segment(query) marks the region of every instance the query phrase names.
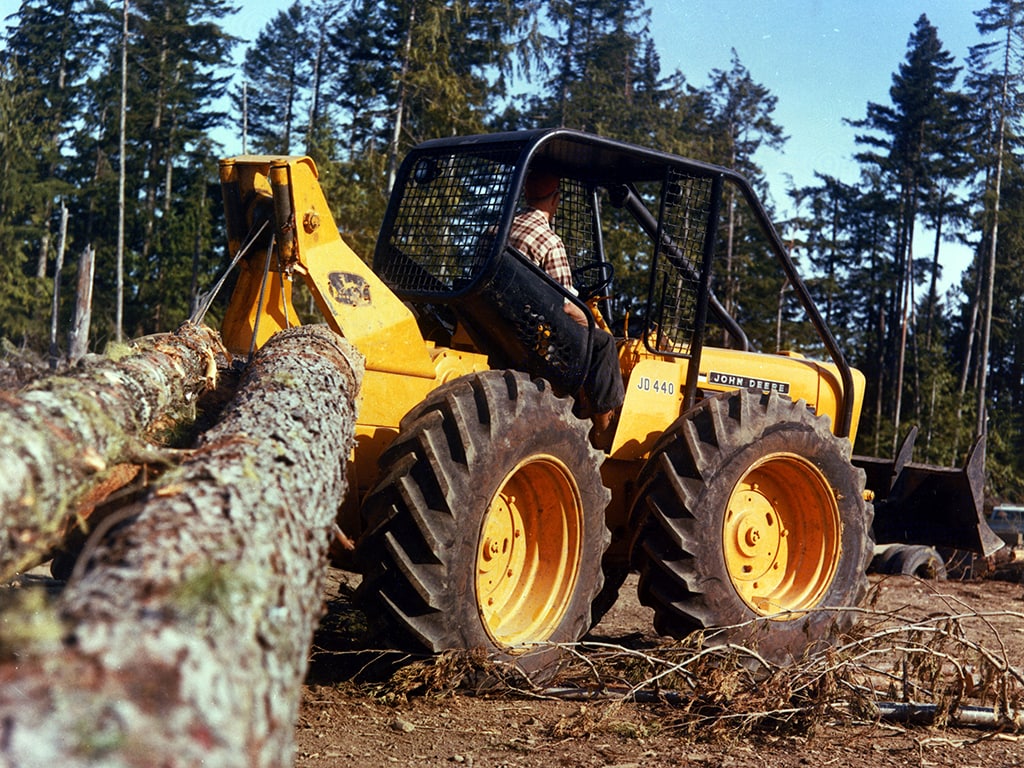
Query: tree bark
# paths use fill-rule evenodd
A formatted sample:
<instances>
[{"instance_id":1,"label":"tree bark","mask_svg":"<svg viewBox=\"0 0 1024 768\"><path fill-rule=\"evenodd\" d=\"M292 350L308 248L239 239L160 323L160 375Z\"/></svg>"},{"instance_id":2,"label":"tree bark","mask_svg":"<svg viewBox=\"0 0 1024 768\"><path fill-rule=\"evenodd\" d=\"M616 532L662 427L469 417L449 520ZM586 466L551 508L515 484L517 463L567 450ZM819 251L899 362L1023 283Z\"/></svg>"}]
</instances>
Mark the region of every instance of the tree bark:
<instances>
[{"instance_id":1,"label":"tree bark","mask_svg":"<svg viewBox=\"0 0 1024 768\"><path fill-rule=\"evenodd\" d=\"M147 336L119 349L120 359L104 358L80 367L67 375L42 378L16 394L0 392L0 511L4 522L0 542L0 580L36 563L58 540L92 490L123 474L123 463L141 463L153 450L147 439L191 417L197 396L216 381L216 354L222 350L218 336L208 328L185 323L175 334Z\"/></svg>"},{"instance_id":2,"label":"tree bark","mask_svg":"<svg viewBox=\"0 0 1024 768\"><path fill-rule=\"evenodd\" d=\"M60 355L57 330L59 325L60 307L60 292L61 278L66 250L69 211L63 198L60 206L61 216L57 251L54 271L53 288L51 307L50 341L49 350L49 362L51 369L56 370L60 362Z\"/></svg>"},{"instance_id":3,"label":"tree bark","mask_svg":"<svg viewBox=\"0 0 1024 768\"><path fill-rule=\"evenodd\" d=\"M130 522L124 522L82 558L85 572L71 579L60 599L58 621L72 628L57 645L39 630L33 648L0 667L0 763L15 765L106 766L288 766L294 762L294 729L312 635L322 610L321 598L332 526L345 489L345 462L353 441L356 399L363 363L348 343L320 325L280 332L258 353L218 426L206 433L194 455L160 480Z\"/></svg>"}]
</instances>

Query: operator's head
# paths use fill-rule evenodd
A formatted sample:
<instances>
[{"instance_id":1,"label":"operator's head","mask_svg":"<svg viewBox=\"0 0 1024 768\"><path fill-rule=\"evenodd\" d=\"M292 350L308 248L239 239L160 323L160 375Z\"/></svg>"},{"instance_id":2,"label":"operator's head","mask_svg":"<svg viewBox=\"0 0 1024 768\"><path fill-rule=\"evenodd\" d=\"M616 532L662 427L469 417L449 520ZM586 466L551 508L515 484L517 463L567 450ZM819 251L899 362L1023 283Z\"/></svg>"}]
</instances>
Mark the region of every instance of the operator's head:
<instances>
[{"instance_id":1,"label":"operator's head","mask_svg":"<svg viewBox=\"0 0 1024 768\"><path fill-rule=\"evenodd\" d=\"M533 208L547 209L556 207L560 196L560 180L558 176L542 169L533 169L528 173L524 187L524 195L526 203Z\"/></svg>"}]
</instances>

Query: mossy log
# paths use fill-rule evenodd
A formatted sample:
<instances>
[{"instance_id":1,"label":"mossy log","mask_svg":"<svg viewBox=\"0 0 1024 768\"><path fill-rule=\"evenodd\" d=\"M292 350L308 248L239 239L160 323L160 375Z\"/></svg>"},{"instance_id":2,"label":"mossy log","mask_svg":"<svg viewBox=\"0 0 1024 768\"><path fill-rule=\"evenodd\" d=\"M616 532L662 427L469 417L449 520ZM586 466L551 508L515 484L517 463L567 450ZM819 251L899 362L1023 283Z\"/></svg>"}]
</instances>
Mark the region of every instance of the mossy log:
<instances>
[{"instance_id":1,"label":"mossy log","mask_svg":"<svg viewBox=\"0 0 1024 768\"><path fill-rule=\"evenodd\" d=\"M103 357L93 357L67 373L41 378L16 393L0 392L0 510L4 522L0 538L0 581L36 563L60 540L78 512L130 479L140 464L152 458L153 437L193 417L198 395L215 384L217 355L223 351L218 334L204 326L188 323L174 333L143 337Z\"/></svg>"},{"instance_id":2,"label":"mossy log","mask_svg":"<svg viewBox=\"0 0 1024 768\"><path fill-rule=\"evenodd\" d=\"M62 766L287 766L294 762L294 729L313 631L322 612L322 591L333 522L345 490L345 464L353 442L356 397L362 374L362 359L345 341L320 325L277 333L255 357L217 425L204 434L195 453L160 478L136 511L81 556L83 569L66 585L50 622L34 611L33 631L23 631L17 652L0 666L0 764ZM18 615L8 610L2 626L14 627Z\"/></svg>"}]
</instances>

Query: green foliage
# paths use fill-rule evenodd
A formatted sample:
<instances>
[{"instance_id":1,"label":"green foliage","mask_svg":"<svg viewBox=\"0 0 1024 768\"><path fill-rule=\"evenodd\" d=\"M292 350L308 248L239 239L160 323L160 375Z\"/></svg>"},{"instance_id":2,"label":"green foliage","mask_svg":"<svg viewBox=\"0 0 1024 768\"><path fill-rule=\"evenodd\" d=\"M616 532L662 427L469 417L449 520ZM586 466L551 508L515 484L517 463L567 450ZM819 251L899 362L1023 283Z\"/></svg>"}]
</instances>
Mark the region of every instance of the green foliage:
<instances>
[{"instance_id":1,"label":"green foliage","mask_svg":"<svg viewBox=\"0 0 1024 768\"><path fill-rule=\"evenodd\" d=\"M285 10L280 12L258 35L246 52L241 74L241 83L233 89L232 96L235 112L244 122L247 139L242 151L270 154L291 154L301 139L299 127L303 118L303 98L309 87L312 71L307 34L310 30L303 25L304 9L298 1Z\"/></svg>"},{"instance_id":2,"label":"green foliage","mask_svg":"<svg viewBox=\"0 0 1024 768\"><path fill-rule=\"evenodd\" d=\"M817 184L789 192L802 211L793 224L799 234L797 249L807 253L816 276L810 286L851 361L867 375L867 391L858 448L863 453L890 453L905 430L906 422L920 425L916 458L956 464L971 438L958 436L966 394L954 349L955 331L946 320L936 287L945 239L966 221L963 188L970 166L966 146L968 100L954 88L960 71L925 15L920 16L908 41L906 58L893 76L890 104L868 103L865 118L850 123L863 131L856 139L865 148L858 156L862 163L861 178L855 183L821 175ZM932 244L918 241L922 219L932 230ZM931 250L931 259L916 255Z\"/></svg>"},{"instance_id":3,"label":"green foliage","mask_svg":"<svg viewBox=\"0 0 1024 768\"><path fill-rule=\"evenodd\" d=\"M76 255L89 246L97 255L92 328L94 349L115 335L118 174L125 167L125 333L130 336L175 327L225 267L215 132L227 124L251 152L310 154L345 240L369 261L396 168L409 145L426 139L487 130L569 126L736 168L766 193L760 162L785 142L784 127L774 121L775 98L734 52L727 68L706 73L663 72L646 0L302 0L268 18L234 73L230 56L236 42L222 25L242 4L225 0L142 0L130 3L125 151L119 150L122 3L25 0L14 16L0 63L0 335L41 349L46 344L61 200L71 211L59 319L63 328L73 312ZM1018 417L1024 390L1022 276L1024 181L1019 165L1024 1L993 0L977 14L982 43L971 50L964 74L925 15L916 20L885 101L870 102L854 124L859 130L861 173L855 180L820 176L806 188L788 190L799 213L778 226L817 303L850 360L866 374L867 390L858 451L887 453L912 422L921 426L917 458L958 464L971 441L985 312L993 316L986 397L995 493L1017 496L1024 444ZM822 353L742 203L727 199L716 261L715 290L761 349ZM605 246L616 267L617 316L642 313L647 290L647 248L606 200ZM985 306L985 261L970 267L958 292L940 297L936 287L950 238L972 244L981 256L997 241L997 273L991 308ZM230 87L230 116L218 107ZM991 239L999 200L999 241Z\"/></svg>"}]
</instances>

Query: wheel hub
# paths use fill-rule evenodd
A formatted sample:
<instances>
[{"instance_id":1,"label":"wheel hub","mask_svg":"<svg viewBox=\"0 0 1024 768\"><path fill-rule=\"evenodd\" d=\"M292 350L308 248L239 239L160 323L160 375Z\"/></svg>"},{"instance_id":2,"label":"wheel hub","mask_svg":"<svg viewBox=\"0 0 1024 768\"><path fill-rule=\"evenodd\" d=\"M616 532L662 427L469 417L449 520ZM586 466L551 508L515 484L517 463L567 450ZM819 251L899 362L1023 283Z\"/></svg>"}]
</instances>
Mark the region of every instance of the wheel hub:
<instances>
[{"instance_id":1,"label":"wheel hub","mask_svg":"<svg viewBox=\"0 0 1024 768\"><path fill-rule=\"evenodd\" d=\"M764 457L750 468L736 485L729 499L723 526L723 549L729 576L739 595L750 608L761 615L806 611L819 603L831 585L841 552L841 526L837 501L823 475L813 464L794 454L778 453ZM779 618L796 618L798 614Z\"/></svg>"},{"instance_id":2,"label":"wheel hub","mask_svg":"<svg viewBox=\"0 0 1024 768\"><path fill-rule=\"evenodd\" d=\"M486 606L492 606L498 601L505 603L511 598L507 591L515 588L514 574L523 572L526 553L524 547L516 547L516 541L522 537L523 522L516 505L515 497L500 492L495 498L485 520L478 563L478 587L480 598Z\"/></svg>"},{"instance_id":3,"label":"wheel hub","mask_svg":"<svg viewBox=\"0 0 1024 768\"><path fill-rule=\"evenodd\" d=\"M564 617L574 595L579 573L584 526L583 504L575 480L562 462L550 456L535 456L521 462L505 477L491 501L482 523L477 553L476 592L479 611L486 631L498 645L515 646L549 639Z\"/></svg>"},{"instance_id":4,"label":"wheel hub","mask_svg":"<svg viewBox=\"0 0 1024 768\"><path fill-rule=\"evenodd\" d=\"M727 528L734 538L733 545L736 558L740 566L737 577L747 581L761 578L770 571L779 568L778 560L784 533L780 526L772 501L768 499L755 487L731 499L730 508L727 513Z\"/></svg>"}]
</instances>

